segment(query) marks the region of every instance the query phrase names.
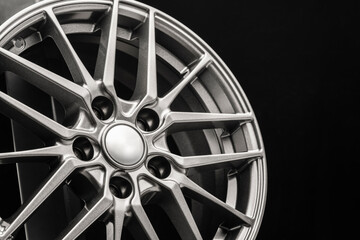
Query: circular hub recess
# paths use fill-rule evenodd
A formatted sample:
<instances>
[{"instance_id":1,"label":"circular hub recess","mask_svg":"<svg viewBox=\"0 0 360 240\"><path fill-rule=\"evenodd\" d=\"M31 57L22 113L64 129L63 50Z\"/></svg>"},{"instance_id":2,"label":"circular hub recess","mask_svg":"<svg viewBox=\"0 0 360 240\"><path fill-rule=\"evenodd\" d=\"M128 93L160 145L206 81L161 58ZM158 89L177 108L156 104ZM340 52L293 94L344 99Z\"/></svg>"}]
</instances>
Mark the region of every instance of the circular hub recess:
<instances>
[{"instance_id":1,"label":"circular hub recess","mask_svg":"<svg viewBox=\"0 0 360 240\"><path fill-rule=\"evenodd\" d=\"M104 144L105 150L108 154L110 158L118 164L126 166L126 167L135 165L141 160L144 154L145 150L144 142L139 132L130 126L126 125L115 125L110 128L105 134L104 139Z\"/></svg>"},{"instance_id":2,"label":"circular hub recess","mask_svg":"<svg viewBox=\"0 0 360 240\"><path fill-rule=\"evenodd\" d=\"M58 239L67 240L202 239L252 240L256 238L264 211L267 185L265 155L260 131L253 111L238 82L227 67L208 45L186 27L161 11L134 0L51 0L38 3L16 15L0 27L0 114L2 141L0 148L0 174L2 189L0 199L0 240L16 239L39 240Z\"/></svg>"}]
</instances>

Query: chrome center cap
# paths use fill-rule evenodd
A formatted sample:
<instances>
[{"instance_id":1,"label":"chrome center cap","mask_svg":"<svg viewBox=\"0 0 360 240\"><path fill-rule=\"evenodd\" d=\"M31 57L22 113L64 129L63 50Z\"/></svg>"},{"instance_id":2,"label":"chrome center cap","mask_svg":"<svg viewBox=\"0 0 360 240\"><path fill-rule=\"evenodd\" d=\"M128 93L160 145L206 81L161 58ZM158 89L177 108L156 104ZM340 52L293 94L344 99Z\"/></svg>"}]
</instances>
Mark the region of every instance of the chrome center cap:
<instances>
[{"instance_id":1,"label":"chrome center cap","mask_svg":"<svg viewBox=\"0 0 360 240\"><path fill-rule=\"evenodd\" d=\"M120 124L111 127L106 133L104 139L104 143L105 149L110 158L120 165L127 166L131 166L135 165L142 159L145 152L145 147L143 139L139 132L132 127L124 124Z\"/></svg>"}]
</instances>

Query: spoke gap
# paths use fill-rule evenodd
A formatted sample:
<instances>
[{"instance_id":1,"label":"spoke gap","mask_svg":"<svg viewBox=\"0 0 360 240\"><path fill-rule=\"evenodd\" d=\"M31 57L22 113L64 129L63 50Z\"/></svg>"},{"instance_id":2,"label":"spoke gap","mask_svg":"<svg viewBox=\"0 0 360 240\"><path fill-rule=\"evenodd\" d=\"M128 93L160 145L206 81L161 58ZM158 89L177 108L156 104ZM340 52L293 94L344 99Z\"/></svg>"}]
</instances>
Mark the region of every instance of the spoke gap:
<instances>
[{"instance_id":1,"label":"spoke gap","mask_svg":"<svg viewBox=\"0 0 360 240\"><path fill-rule=\"evenodd\" d=\"M171 222L169 217L163 209L159 206L155 204L149 204L151 205L146 205L145 204L144 209L148 216L160 240L161 239L168 239L181 240L181 238L179 234L172 223Z\"/></svg>"},{"instance_id":2,"label":"spoke gap","mask_svg":"<svg viewBox=\"0 0 360 240\"><path fill-rule=\"evenodd\" d=\"M40 240L51 239L55 239L68 224L71 218L70 211L74 216L82 204L78 197L73 194L64 181L61 185L57 187L33 213L25 222L25 231L30 235L36 234L38 226L46 226L46 228L42 228ZM29 179L25 180L24 170L25 172L31 166L27 164L22 164L22 168L20 170L23 178L22 187L24 187L22 194L23 198L23 202L26 202L33 197L33 195L41 184L45 181L47 181L47 177L53 173L51 165L41 163L34 166L36 168L39 175L33 176ZM17 210L21 212L22 206ZM26 187L24 181L28 181ZM40 174L39 169L42 169ZM47 224L50 222L54 224Z\"/></svg>"},{"instance_id":3,"label":"spoke gap","mask_svg":"<svg viewBox=\"0 0 360 240\"><path fill-rule=\"evenodd\" d=\"M29 61L30 61L64 78L74 82L68 66L67 65L60 51L56 45L53 39L49 37L43 39L41 43L31 47L20 55L22 57Z\"/></svg>"},{"instance_id":4,"label":"spoke gap","mask_svg":"<svg viewBox=\"0 0 360 240\"><path fill-rule=\"evenodd\" d=\"M209 239L207 240L213 239L214 236L219 226L223 223L224 219L223 219L210 207L200 202L193 199L190 199L191 206L192 206L191 210L195 221L204 240L205 239Z\"/></svg>"},{"instance_id":5,"label":"spoke gap","mask_svg":"<svg viewBox=\"0 0 360 240\"><path fill-rule=\"evenodd\" d=\"M20 102L35 110L40 113L49 118L54 120L53 115L52 107L51 96L45 92L23 80L23 78L16 74L12 72L5 72L5 78L8 83L8 87L7 91L8 95ZM64 109L59 109L63 114L58 119L59 122L62 118L63 120ZM59 104L56 100L56 105L59 106Z\"/></svg>"},{"instance_id":6,"label":"spoke gap","mask_svg":"<svg viewBox=\"0 0 360 240\"><path fill-rule=\"evenodd\" d=\"M93 240L106 239L106 227L104 222L100 221L95 221L90 227L79 236L76 240Z\"/></svg>"},{"instance_id":7,"label":"spoke gap","mask_svg":"<svg viewBox=\"0 0 360 240\"><path fill-rule=\"evenodd\" d=\"M136 83L137 76L138 56L138 49L133 48L132 51L134 55L128 54L122 51L117 51L115 63L115 79L114 83L117 96L125 100L130 100L134 92ZM126 46L126 44L121 44L121 46ZM127 45L127 47L131 48L131 45Z\"/></svg>"},{"instance_id":8,"label":"spoke gap","mask_svg":"<svg viewBox=\"0 0 360 240\"><path fill-rule=\"evenodd\" d=\"M211 133L214 137L214 130L192 130L190 131L182 131L171 134L167 136L166 140L169 147L170 151L174 154L185 157L190 156L196 156L207 155L211 154L209 143L206 138L205 133Z\"/></svg>"},{"instance_id":9,"label":"spoke gap","mask_svg":"<svg viewBox=\"0 0 360 240\"><path fill-rule=\"evenodd\" d=\"M91 33L82 34L80 33L68 35L68 38L75 51L82 62L91 76L94 76L96 64L97 56L99 48L100 40L101 30Z\"/></svg>"}]
</instances>

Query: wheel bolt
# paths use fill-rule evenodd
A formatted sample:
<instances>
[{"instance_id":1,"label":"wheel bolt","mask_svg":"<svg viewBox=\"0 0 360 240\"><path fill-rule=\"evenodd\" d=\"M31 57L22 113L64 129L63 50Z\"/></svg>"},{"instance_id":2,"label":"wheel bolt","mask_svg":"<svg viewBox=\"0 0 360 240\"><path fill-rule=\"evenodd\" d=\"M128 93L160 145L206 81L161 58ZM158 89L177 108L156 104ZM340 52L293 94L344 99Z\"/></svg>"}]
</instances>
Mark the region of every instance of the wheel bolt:
<instances>
[{"instance_id":1,"label":"wheel bolt","mask_svg":"<svg viewBox=\"0 0 360 240\"><path fill-rule=\"evenodd\" d=\"M80 159L84 161L88 161L92 159L94 156L94 150L93 146L89 140L87 138L83 137L80 137L76 139L73 144L73 151L75 156Z\"/></svg>"},{"instance_id":2,"label":"wheel bolt","mask_svg":"<svg viewBox=\"0 0 360 240\"><path fill-rule=\"evenodd\" d=\"M110 183L109 187L111 192L115 197L119 198L124 199L130 196L132 191L132 186L130 182L126 179L122 177L114 177L110 180Z\"/></svg>"},{"instance_id":3,"label":"wheel bolt","mask_svg":"<svg viewBox=\"0 0 360 240\"><path fill-rule=\"evenodd\" d=\"M113 103L107 98L102 96L99 96L94 99L92 103L92 110L93 110L96 117L101 120L106 120L110 118L112 116L114 109Z\"/></svg>"},{"instance_id":4,"label":"wheel bolt","mask_svg":"<svg viewBox=\"0 0 360 240\"><path fill-rule=\"evenodd\" d=\"M171 167L169 161L165 158L160 156L156 156L150 160L147 166L150 173L158 178L162 179L166 178L170 175L171 171Z\"/></svg>"},{"instance_id":5,"label":"wheel bolt","mask_svg":"<svg viewBox=\"0 0 360 240\"><path fill-rule=\"evenodd\" d=\"M137 125L141 130L149 132L152 131L156 130L158 128L160 121L158 116L156 112L150 109L145 108L140 111L137 117Z\"/></svg>"},{"instance_id":6,"label":"wheel bolt","mask_svg":"<svg viewBox=\"0 0 360 240\"><path fill-rule=\"evenodd\" d=\"M18 38L16 39L15 39L13 43L16 48L21 50L25 49L26 44L24 39L22 38Z\"/></svg>"}]
</instances>

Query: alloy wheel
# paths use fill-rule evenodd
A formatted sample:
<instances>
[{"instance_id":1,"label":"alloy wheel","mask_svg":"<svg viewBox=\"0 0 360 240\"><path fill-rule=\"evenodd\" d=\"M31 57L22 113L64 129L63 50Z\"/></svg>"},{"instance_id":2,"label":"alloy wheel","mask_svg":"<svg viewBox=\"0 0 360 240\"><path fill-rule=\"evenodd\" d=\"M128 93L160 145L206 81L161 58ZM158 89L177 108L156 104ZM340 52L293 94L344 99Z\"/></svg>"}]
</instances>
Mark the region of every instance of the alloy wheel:
<instances>
[{"instance_id":1,"label":"alloy wheel","mask_svg":"<svg viewBox=\"0 0 360 240\"><path fill-rule=\"evenodd\" d=\"M0 240L25 237L31 239L254 239L259 228L264 209L266 193L266 166L264 149L254 113L237 81L218 56L197 36L177 21L158 10L136 1L82 0L52 0L36 4L14 16L0 28L0 111L11 135L5 141L12 146L0 153L0 167L15 167L19 190L21 206L16 206L17 210L0 219ZM1 203L2 207L16 197L10 194Z\"/></svg>"}]
</instances>

